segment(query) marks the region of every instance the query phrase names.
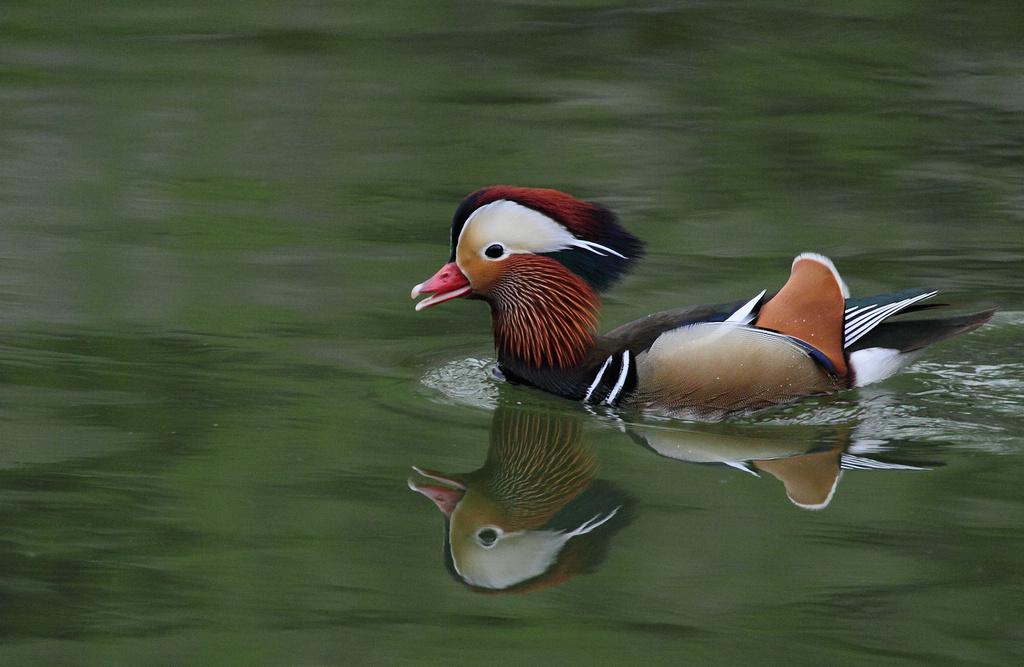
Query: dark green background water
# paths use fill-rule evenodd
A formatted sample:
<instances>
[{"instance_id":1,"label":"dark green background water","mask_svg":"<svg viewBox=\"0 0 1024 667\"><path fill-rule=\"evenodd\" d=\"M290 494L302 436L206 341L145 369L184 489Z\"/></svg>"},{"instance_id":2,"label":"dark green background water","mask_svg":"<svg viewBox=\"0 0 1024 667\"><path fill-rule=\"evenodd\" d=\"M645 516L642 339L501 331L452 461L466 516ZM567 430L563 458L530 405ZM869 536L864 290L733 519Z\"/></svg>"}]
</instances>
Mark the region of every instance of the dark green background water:
<instances>
[{"instance_id":1,"label":"dark green background water","mask_svg":"<svg viewBox=\"0 0 1024 667\"><path fill-rule=\"evenodd\" d=\"M8 3L0 10L0 664L857 664L1020 664L1024 659L1024 44L1020 2L442 3L157 2ZM809 249L831 255L856 296L930 284L961 309L983 302L1002 308L991 326L931 349L902 376L860 391L739 420L739 429L777 428L799 448L807 427L826 428L893 460L927 465L929 472L847 470L827 510L794 507L775 478L658 458L619 430L615 415L591 413L490 379L491 345L486 307L458 301L416 314L408 291L444 263L451 215L465 193L492 183L555 187L611 206L651 249L638 271L604 299L606 328L661 308L748 297L783 284L792 255ZM636 497L636 517L614 538L598 570L528 595L481 596L453 581L442 567L440 512L405 485L412 464L458 473L482 465L497 405L581 419L604 478Z\"/></svg>"}]
</instances>

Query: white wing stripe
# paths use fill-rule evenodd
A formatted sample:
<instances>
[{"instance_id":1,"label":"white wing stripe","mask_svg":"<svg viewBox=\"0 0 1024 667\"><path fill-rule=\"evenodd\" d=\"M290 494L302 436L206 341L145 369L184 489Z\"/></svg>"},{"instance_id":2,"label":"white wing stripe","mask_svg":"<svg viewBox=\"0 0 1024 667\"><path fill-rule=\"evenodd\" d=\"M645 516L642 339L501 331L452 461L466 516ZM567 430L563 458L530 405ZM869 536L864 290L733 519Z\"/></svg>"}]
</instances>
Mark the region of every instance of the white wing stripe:
<instances>
[{"instance_id":1,"label":"white wing stripe","mask_svg":"<svg viewBox=\"0 0 1024 667\"><path fill-rule=\"evenodd\" d=\"M874 309L877 308L877 305L871 305L866 307L856 306L846 309L845 313L845 317L848 321L854 318L860 317Z\"/></svg>"},{"instance_id":2,"label":"white wing stripe","mask_svg":"<svg viewBox=\"0 0 1024 667\"><path fill-rule=\"evenodd\" d=\"M737 310L724 321L742 324L748 324L753 321L752 312L765 294L766 289Z\"/></svg>"},{"instance_id":3,"label":"white wing stripe","mask_svg":"<svg viewBox=\"0 0 1024 667\"><path fill-rule=\"evenodd\" d=\"M588 403L592 394L600 382L604 374L612 360L612 356L609 356L604 363L598 372L594 380L588 389L584 397L583 401Z\"/></svg>"},{"instance_id":4,"label":"white wing stripe","mask_svg":"<svg viewBox=\"0 0 1024 667\"><path fill-rule=\"evenodd\" d=\"M615 401L619 393L622 389L625 383L630 365L630 352L627 350L623 352L621 369L616 383L604 401L605 404L610 405Z\"/></svg>"},{"instance_id":5,"label":"white wing stripe","mask_svg":"<svg viewBox=\"0 0 1024 667\"><path fill-rule=\"evenodd\" d=\"M920 301L934 296L937 292L932 291L889 304L883 307L873 306L867 306L854 312L852 317L848 317L844 325L845 343L844 347L848 347L876 327L885 319Z\"/></svg>"},{"instance_id":6,"label":"white wing stripe","mask_svg":"<svg viewBox=\"0 0 1024 667\"><path fill-rule=\"evenodd\" d=\"M917 466L879 461L874 459L843 453L840 460L842 469L872 469L895 470L926 471L931 469L927 467Z\"/></svg>"},{"instance_id":7,"label":"white wing stripe","mask_svg":"<svg viewBox=\"0 0 1024 667\"><path fill-rule=\"evenodd\" d=\"M883 320L896 313L898 309L884 309L876 312L876 316L861 323L847 332L844 347L848 347L868 333L880 324Z\"/></svg>"},{"instance_id":8,"label":"white wing stripe","mask_svg":"<svg viewBox=\"0 0 1024 667\"><path fill-rule=\"evenodd\" d=\"M902 303L895 303L888 306L874 309L870 312L862 315L849 323L845 326L846 340L846 347L860 338L874 328L885 319L899 311L902 307Z\"/></svg>"},{"instance_id":9,"label":"white wing stripe","mask_svg":"<svg viewBox=\"0 0 1024 667\"><path fill-rule=\"evenodd\" d=\"M851 320L846 323L845 328L846 347L865 335L888 317L895 314L919 301L934 295L935 291L913 297L882 307L874 308L869 312L859 314Z\"/></svg>"},{"instance_id":10,"label":"white wing stripe","mask_svg":"<svg viewBox=\"0 0 1024 667\"><path fill-rule=\"evenodd\" d=\"M873 304L846 317L845 328L849 330L856 327L861 322L872 317L872 313L877 313L879 306Z\"/></svg>"}]
</instances>

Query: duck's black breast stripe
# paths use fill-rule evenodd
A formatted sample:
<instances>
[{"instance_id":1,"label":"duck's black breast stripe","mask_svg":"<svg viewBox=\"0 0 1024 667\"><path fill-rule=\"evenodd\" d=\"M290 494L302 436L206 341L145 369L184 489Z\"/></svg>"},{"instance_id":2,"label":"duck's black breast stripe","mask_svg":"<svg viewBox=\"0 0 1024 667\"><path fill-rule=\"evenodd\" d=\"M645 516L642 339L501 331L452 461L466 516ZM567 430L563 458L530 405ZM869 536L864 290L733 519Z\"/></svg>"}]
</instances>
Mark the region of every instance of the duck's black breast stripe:
<instances>
[{"instance_id":1,"label":"duck's black breast stripe","mask_svg":"<svg viewBox=\"0 0 1024 667\"><path fill-rule=\"evenodd\" d=\"M636 370L636 361L629 351L625 351L611 355L599 369L596 373L584 397L584 402L591 404L603 404L615 406L626 396L632 393L636 386L637 377Z\"/></svg>"}]
</instances>

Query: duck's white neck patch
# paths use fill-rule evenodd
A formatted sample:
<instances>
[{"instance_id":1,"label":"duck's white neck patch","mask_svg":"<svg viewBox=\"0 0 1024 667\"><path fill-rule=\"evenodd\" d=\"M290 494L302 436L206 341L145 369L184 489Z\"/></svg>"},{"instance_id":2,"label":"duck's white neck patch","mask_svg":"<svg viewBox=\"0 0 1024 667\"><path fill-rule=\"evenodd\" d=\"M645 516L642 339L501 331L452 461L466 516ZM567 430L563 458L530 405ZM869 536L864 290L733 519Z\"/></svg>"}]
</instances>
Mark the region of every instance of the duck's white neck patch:
<instances>
[{"instance_id":1,"label":"duck's white neck patch","mask_svg":"<svg viewBox=\"0 0 1024 667\"><path fill-rule=\"evenodd\" d=\"M505 534L491 549L484 549L473 543L461 549L455 544L451 544L453 560L456 571L468 584L491 589L504 589L544 573L550 568L567 542L574 537L589 533L607 522L615 516L620 508L616 508L606 514L596 515L571 531L527 530Z\"/></svg>"},{"instance_id":2,"label":"duck's white neck patch","mask_svg":"<svg viewBox=\"0 0 1024 667\"><path fill-rule=\"evenodd\" d=\"M570 538L564 533L540 530L529 530L506 535L503 540L487 551L473 544L457 552L453 545L453 562L458 573L470 585L499 590L509 587L544 573L555 561L561 549Z\"/></svg>"},{"instance_id":3,"label":"duck's white neck patch","mask_svg":"<svg viewBox=\"0 0 1024 667\"><path fill-rule=\"evenodd\" d=\"M574 248L581 248L602 256L613 255L626 259L618 252L600 244L576 238L569 230L546 215L512 201L502 199L482 206L472 213L460 232L459 245L466 243L483 248L495 243L500 243L508 253L547 253Z\"/></svg>"}]
</instances>

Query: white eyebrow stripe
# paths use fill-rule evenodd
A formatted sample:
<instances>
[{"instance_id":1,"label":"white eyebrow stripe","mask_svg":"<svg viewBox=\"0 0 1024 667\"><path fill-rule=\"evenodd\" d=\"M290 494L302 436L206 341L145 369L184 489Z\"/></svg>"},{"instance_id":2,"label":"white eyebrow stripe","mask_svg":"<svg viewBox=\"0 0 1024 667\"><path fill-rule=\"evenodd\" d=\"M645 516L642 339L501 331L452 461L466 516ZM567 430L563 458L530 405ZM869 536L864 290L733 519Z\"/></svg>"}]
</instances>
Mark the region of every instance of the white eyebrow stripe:
<instances>
[{"instance_id":1,"label":"white eyebrow stripe","mask_svg":"<svg viewBox=\"0 0 1024 667\"><path fill-rule=\"evenodd\" d=\"M503 244L510 253L532 253L539 254L578 249L590 252L601 257L615 256L628 261L627 256L601 243L576 237L572 231L546 214L508 199L499 199L479 207L469 214L460 231L458 239L453 239L456 249L472 236L479 243L481 252L485 246L484 241Z\"/></svg>"},{"instance_id":2,"label":"white eyebrow stripe","mask_svg":"<svg viewBox=\"0 0 1024 667\"><path fill-rule=\"evenodd\" d=\"M593 382L588 389L584 397L583 401L588 403L592 394L600 382L605 372L609 366L612 360L612 356L609 356L604 363L597 374Z\"/></svg>"},{"instance_id":3,"label":"white eyebrow stripe","mask_svg":"<svg viewBox=\"0 0 1024 667\"><path fill-rule=\"evenodd\" d=\"M563 532L567 539L580 535L588 533L602 525L614 517L622 505L620 505L603 517L599 514L591 518L577 528L567 533Z\"/></svg>"},{"instance_id":4,"label":"white eyebrow stripe","mask_svg":"<svg viewBox=\"0 0 1024 667\"><path fill-rule=\"evenodd\" d=\"M618 378L614 387L603 402L607 405L611 405L622 389L625 383L630 365L630 355L629 350L625 350L622 356L622 364Z\"/></svg>"},{"instance_id":5,"label":"white eyebrow stripe","mask_svg":"<svg viewBox=\"0 0 1024 667\"><path fill-rule=\"evenodd\" d=\"M608 253L619 257L623 259L628 259L624 255L606 246L593 242L580 239L576 239L570 244L573 246L585 249L600 256L606 256Z\"/></svg>"}]
</instances>

